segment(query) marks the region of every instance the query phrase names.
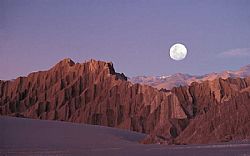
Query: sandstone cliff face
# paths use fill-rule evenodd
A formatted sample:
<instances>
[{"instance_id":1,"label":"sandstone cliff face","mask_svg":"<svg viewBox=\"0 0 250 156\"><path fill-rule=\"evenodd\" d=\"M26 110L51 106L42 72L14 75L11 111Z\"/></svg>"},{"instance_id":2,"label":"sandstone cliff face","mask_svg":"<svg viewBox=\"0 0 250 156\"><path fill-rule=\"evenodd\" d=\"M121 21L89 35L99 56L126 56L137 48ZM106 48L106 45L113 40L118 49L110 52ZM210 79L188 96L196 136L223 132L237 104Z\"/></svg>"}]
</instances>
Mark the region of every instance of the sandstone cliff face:
<instances>
[{"instance_id":1,"label":"sandstone cliff face","mask_svg":"<svg viewBox=\"0 0 250 156\"><path fill-rule=\"evenodd\" d=\"M20 77L13 81L1 81L0 88L0 114L4 115L19 116L40 119L58 120L101 125L113 127L117 127L147 133L161 131L168 134L171 124L168 119L177 116L185 116L184 112L180 109L180 105L176 103L171 104L173 97L170 93L160 92L158 90L148 86L143 86L138 84L133 85L125 80L127 79L123 74L115 73L112 63L108 63L99 61L92 60L83 64L75 63L69 59L65 59L57 64L51 69L47 71L33 73L25 77Z\"/></svg>"},{"instance_id":2,"label":"sandstone cliff face","mask_svg":"<svg viewBox=\"0 0 250 156\"><path fill-rule=\"evenodd\" d=\"M236 140L249 138L250 134L249 132L250 126L250 94L249 90L250 86L250 77L243 79L238 78L234 79L230 78L225 80L223 79L217 79L213 81L207 81L203 83L194 83L188 87L181 87L173 89L179 100L180 100L185 111L188 115L190 117L189 124L181 133L175 140L175 143L187 144L194 143L209 143L223 141ZM192 108L191 110L188 108Z\"/></svg>"},{"instance_id":3,"label":"sandstone cliff face","mask_svg":"<svg viewBox=\"0 0 250 156\"><path fill-rule=\"evenodd\" d=\"M76 63L69 59L65 59L58 63L54 67L47 71L32 73L26 77L20 77L12 81L0 81L0 115L18 116L39 119L68 121L73 122L94 124L121 128L151 134L145 143L154 141L153 137L157 136L168 143L203 143L235 139L244 139L250 136L249 131L250 101L249 94L250 78L242 79L217 79L213 81L207 81L203 83L193 83L188 87L180 87L174 88L170 91L160 91L149 86L129 83L124 75L115 72L112 63L91 60L82 64Z\"/></svg>"}]
</instances>

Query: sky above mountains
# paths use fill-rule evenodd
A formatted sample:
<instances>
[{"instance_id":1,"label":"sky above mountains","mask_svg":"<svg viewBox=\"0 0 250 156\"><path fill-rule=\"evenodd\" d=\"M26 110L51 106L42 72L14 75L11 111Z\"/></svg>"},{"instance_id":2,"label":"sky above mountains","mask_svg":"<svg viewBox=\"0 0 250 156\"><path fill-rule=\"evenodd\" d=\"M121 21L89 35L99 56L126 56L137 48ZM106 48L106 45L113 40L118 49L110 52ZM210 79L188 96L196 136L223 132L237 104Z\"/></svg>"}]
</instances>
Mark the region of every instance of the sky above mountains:
<instances>
[{"instance_id":1,"label":"sky above mountains","mask_svg":"<svg viewBox=\"0 0 250 156\"><path fill-rule=\"evenodd\" d=\"M229 69L234 70L250 63L250 1L246 0L210 0L204 1L192 0L102 0L30 0L0 0L0 79L11 79L20 76L24 76L31 72L41 70L46 70L63 58L71 58L77 62L83 62L91 58L99 60L112 61L117 72L123 72L130 77L138 75L163 75L177 73L186 73L200 75L211 72L215 72ZM179 42L185 44L188 50L187 58L182 61L174 61L169 58L169 49L171 45Z\"/></svg>"}]
</instances>

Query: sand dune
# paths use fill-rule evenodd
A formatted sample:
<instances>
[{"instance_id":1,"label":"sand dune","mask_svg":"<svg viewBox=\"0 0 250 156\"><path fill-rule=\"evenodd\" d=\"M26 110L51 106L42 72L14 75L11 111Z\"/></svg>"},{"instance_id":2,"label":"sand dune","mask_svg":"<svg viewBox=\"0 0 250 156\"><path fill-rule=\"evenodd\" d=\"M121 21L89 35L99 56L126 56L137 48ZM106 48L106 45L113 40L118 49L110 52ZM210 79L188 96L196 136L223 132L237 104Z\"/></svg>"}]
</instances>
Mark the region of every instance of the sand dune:
<instances>
[{"instance_id":1,"label":"sand dune","mask_svg":"<svg viewBox=\"0 0 250 156\"><path fill-rule=\"evenodd\" d=\"M71 156L82 155L86 156L111 155L137 155L141 155L145 156L150 155L221 155L227 155L250 156L250 145L248 142L235 144L200 145L187 145L171 146L155 144L151 145L144 145L137 143L146 135L139 133L101 126L88 125L84 124L78 124L56 121L47 121L9 117L0 117L0 154L4 156L9 156L23 155L27 156L32 155L39 156L43 155L50 156Z\"/></svg>"}]
</instances>

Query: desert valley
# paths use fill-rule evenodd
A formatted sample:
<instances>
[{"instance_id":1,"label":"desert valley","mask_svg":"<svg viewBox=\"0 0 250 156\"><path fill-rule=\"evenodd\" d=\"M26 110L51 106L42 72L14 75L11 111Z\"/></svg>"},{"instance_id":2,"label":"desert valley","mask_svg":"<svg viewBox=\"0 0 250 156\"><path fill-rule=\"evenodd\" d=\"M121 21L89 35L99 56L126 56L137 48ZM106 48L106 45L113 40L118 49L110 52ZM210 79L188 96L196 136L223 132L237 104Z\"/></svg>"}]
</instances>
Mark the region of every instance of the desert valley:
<instances>
[{"instance_id":1,"label":"desert valley","mask_svg":"<svg viewBox=\"0 0 250 156\"><path fill-rule=\"evenodd\" d=\"M211 80L195 81L189 85L174 87L171 89L159 89L143 84L133 83L127 80L128 78L122 73L117 73L114 68L112 62L107 62L92 60L86 61L83 63L76 63L69 59L64 59L48 70L31 73L26 77L18 77L17 79L6 81L0 81L0 112L1 116L10 116L15 117L58 121L105 126L142 133L144 134L133 141L142 144L153 144L176 145L205 144L229 142L248 142L250 138L250 77L246 75L239 77L229 77L225 78L217 77ZM10 139L4 135L2 139L2 146ZM11 119L1 117L1 123L5 120L11 122L18 122ZM1 127L2 132L5 126Z\"/></svg>"},{"instance_id":2,"label":"desert valley","mask_svg":"<svg viewBox=\"0 0 250 156\"><path fill-rule=\"evenodd\" d=\"M38 0L0 0L0 156L167 156L250 156L250 26L250 0L207 0L201 1L191 0Z\"/></svg>"}]
</instances>

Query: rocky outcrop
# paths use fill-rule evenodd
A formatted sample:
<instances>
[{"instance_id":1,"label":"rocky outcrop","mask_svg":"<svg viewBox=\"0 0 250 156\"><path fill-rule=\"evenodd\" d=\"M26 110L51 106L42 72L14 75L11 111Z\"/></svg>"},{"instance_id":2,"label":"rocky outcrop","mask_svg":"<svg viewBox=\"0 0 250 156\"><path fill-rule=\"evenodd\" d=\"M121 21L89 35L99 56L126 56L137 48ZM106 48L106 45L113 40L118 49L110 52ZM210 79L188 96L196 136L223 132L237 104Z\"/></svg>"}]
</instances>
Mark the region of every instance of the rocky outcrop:
<instances>
[{"instance_id":1,"label":"rocky outcrop","mask_svg":"<svg viewBox=\"0 0 250 156\"><path fill-rule=\"evenodd\" d=\"M189 123L187 127L180 133L175 140L175 143L181 144L200 143L210 143L224 141L244 139L249 138L250 134L249 132L250 116L250 94L249 90L250 86L250 77L243 79L238 78L234 79L230 78L226 79L217 79L213 81L207 81L203 83L194 83L188 87L184 87L174 88L173 90L182 104L183 108L188 115Z\"/></svg>"},{"instance_id":2,"label":"rocky outcrop","mask_svg":"<svg viewBox=\"0 0 250 156\"><path fill-rule=\"evenodd\" d=\"M123 74L116 73L113 67L112 63L108 63L99 61L91 60L82 64L76 63L69 59L64 59L48 71L37 72L31 74L26 77L20 77L13 81L1 81L0 100L0 114L5 115L18 116L38 119L42 119L66 121L94 124L121 128L146 133L162 131L166 132L171 128L171 124L168 119L172 116L178 116L183 115L183 112L175 110L179 107L175 102L171 109L171 101L173 97L169 93L161 92L149 86L143 86L138 84L132 85Z\"/></svg>"},{"instance_id":3,"label":"rocky outcrop","mask_svg":"<svg viewBox=\"0 0 250 156\"><path fill-rule=\"evenodd\" d=\"M249 105L250 101L249 97L250 89L250 78L240 79L218 79L201 83L193 83L189 86L181 87L176 87L171 90L164 90L160 91L152 87L128 82L124 74L116 73L112 63L92 60L81 64L75 63L69 59L64 59L48 71L44 71L32 73L25 77L20 77L12 81L0 81L0 114L4 115L24 117L39 119L67 121L100 125L121 128L150 134L142 143L150 143L159 140L165 143L203 143L227 140L248 138L250 109Z\"/></svg>"}]
</instances>

